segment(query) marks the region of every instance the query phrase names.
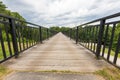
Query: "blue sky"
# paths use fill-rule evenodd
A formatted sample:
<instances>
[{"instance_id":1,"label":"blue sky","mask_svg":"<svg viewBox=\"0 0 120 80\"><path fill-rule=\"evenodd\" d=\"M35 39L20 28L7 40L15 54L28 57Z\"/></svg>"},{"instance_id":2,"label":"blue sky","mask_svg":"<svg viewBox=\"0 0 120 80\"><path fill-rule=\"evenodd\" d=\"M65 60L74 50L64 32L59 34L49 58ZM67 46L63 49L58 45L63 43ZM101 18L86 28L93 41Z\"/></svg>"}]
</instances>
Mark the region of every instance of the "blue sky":
<instances>
[{"instance_id":1,"label":"blue sky","mask_svg":"<svg viewBox=\"0 0 120 80\"><path fill-rule=\"evenodd\" d=\"M79 25L79 24L87 22L95 19L109 15L119 12L120 12L120 0L2 0L5 5L9 8L7 9L17 12L19 12L27 21L35 23L46 27L55 26L64 26L73 27Z\"/></svg>"}]
</instances>

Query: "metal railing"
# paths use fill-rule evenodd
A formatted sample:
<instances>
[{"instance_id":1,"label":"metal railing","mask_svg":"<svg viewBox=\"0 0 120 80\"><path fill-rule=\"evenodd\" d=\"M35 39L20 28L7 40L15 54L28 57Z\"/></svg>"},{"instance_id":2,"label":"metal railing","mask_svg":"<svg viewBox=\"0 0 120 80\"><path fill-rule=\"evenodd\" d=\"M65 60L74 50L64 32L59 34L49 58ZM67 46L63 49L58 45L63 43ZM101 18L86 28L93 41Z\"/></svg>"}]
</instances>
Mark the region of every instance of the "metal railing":
<instances>
[{"instance_id":1,"label":"metal railing","mask_svg":"<svg viewBox=\"0 0 120 80\"><path fill-rule=\"evenodd\" d=\"M0 13L0 63L1 63L6 60L14 56L17 57L18 57L19 53L39 43L42 43L43 40L47 39L57 33L54 33L47 28L43 27L39 25L34 24L29 22L23 21L7 16L1 15Z\"/></svg>"},{"instance_id":2,"label":"metal railing","mask_svg":"<svg viewBox=\"0 0 120 80\"><path fill-rule=\"evenodd\" d=\"M80 43L80 44L94 53L98 59L101 57L102 57L109 62L114 65L120 68L120 30L119 32L120 28L120 13L116 13L118 14L115 14L105 17L89 22L70 29L70 30L65 32L65 34L76 41L76 43Z\"/></svg>"}]
</instances>

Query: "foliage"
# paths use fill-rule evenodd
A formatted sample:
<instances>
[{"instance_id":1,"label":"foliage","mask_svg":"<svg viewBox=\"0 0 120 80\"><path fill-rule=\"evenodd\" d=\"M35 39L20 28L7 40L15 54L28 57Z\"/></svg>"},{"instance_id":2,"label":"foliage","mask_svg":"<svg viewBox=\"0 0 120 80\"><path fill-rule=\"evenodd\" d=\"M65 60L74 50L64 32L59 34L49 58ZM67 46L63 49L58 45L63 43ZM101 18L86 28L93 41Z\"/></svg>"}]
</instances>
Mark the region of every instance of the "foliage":
<instances>
[{"instance_id":1,"label":"foliage","mask_svg":"<svg viewBox=\"0 0 120 80\"><path fill-rule=\"evenodd\" d=\"M80 42L85 42L89 43L87 42L97 43L98 40L99 26L98 27L94 26L87 26L83 27L79 27L79 32L78 30L79 34L78 32L79 36L78 35L79 39L80 40L82 41ZM108 49L111 39L112 32L113 26L114 25L109 25L108 29L107 38L107 40L106 37L105 37L107 26L105 26L102 40L102 46L104 44L105 40L106 39L106 44L105 44ZM112 50L115 51L117 44L120 31L120 23L116 24L116 25L114 33L114 36L112 46ZM72 36L76 37L75 36L75 31L76 33L75 28L72 33Z\"/></svg>"},{"instance_id":2,"label":"foliage","mask_svg":"<svg viewBox=\"0 0 120 80\"><path fill-rule=\"evenodd\" d=\"M15 18L22 20L26 20L17 12L12 12L9 10L7 10L7 8L5 4L4 5L2 1L0 1L0 14L1 14L14 17Z\"/></svg>"},{"instance_id":3,"label":"foliage","mask_svg":"<svg viewBox=\"0 0 120 80\"><path fill-rule=\"evenodd\" d=\"M94 73L102 76L107 80L120 80L120 70L115 68L105 68L105 69L97 71Z\"/></svg>"},{"instance_id":4,"label":"foliage","mask_svg":"<svg viewBox=\"0 0 120 80\"><path fill-rule=\"evenodd\" d=\"M120 33L120 23L116 24L115 31L114 31L114 38L113 37L112 50L115 51L117 45L118 39L119 38L119 33ZM113 26L109 26L109 28L108 28L108 34L107 34L106 47L108 47L110 43L110 40L111 40L112 30L113 29ZM103 43L105 39L105 33L104 33L104 35L103 35ZM106 29L106 27L105 28ZM106 32L104 31L104 32Z\"/></svg>"},{"instance_id":5,"label":"foliage","mask_svg":"<svg viewBox=\"0 0 120 80\"><path fill-rule=\"evenodd\" d=\"M60 32L60 27L56 26L52 26L54 27L50 27L50 30L56 32Z\"/></svg>"},{"instance_id":6,"label":"foliage","mask_svg":"<svg viewBox=\"0 0 120 80\"><path fill-rule=\"evenodd\" d=\"M4 66L0 65L0 80L3 80L4 76L5 76L13 71L9 69Z\"/></svg>"}]
</instances>

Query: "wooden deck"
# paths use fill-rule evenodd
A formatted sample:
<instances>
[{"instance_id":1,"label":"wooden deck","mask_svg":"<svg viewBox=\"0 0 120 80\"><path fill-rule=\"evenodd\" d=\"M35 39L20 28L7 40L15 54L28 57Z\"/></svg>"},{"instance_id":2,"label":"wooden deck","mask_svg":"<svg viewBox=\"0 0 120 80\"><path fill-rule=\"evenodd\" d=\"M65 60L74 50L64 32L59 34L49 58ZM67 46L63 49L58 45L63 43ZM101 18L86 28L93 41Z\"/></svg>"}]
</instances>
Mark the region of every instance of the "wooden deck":
<instances>
[{"instance_id":1,"label":"wooden deck","mask_svg":"<svg viewBox=\"0 0 120 80\"><path fill-rule=\"evenodd\" d=\"M46 41L42 44L37 45L22 53L20 55L18 59L14 59L14 58L9 60L4 63L4 65L7 65L10 69L19 70L29 70L38 71L55 70L64 70L69 71L86 72L93 72L97 70L99 70L107 66L109 66L109 64L103 60L97 60L93 54L93 53L83 47L79 45L76 45L74 41L70 40L69 38L65 36L61 33L58 33L58 34L54 36L48 40Z\"/></svg>"}]
</instances>

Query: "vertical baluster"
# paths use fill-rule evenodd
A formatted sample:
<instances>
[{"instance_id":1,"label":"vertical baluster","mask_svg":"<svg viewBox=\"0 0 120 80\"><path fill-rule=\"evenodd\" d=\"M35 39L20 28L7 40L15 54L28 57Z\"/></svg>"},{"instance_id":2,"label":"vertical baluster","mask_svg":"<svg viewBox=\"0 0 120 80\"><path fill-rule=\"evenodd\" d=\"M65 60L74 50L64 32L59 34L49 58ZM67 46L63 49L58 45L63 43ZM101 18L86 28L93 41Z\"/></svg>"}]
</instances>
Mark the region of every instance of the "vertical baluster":
<instances>
[{"instance_id":1,"label":"vertical baluster","mask_svg":"<svg viewBox=\"0 0 120 80\"><path fill-rule=\"evenodd\" d=\"M3 41L2 31L0 27L0 38L2 50L4 59L6 59L7 58L5 49L4 40Z\"/></svg>"},{"instance_id":2,"label":"vertical baluster","mask_svg":"<svg viewBox=\"0 0 120 80\"><path fill-rule=\"evenodd\" d=\"M9 35L8 30L8 25L3 25L5 26L5 30L7 39L8 46L10 54L11 57L12 55L12 49L11 48Z\"/></svg>"},{"instance_id":3,"label":"vertical baluster","mask_svg":"<svg viewBox=\"0 0 120 80\"><path fill-rule=\"evenodd\" d=\"M40 25L39 29L40 37L40 43L42 43L42 27Z\"/></svg>"},{"instance_id":4,"label":"vertical baluster","mask_svg":"<svg viewBox=\"0 0 120 80\"><path fill-rule=\"evenodd\" d=\"M115 53L113 63L116 64L118 56L120 49L120 32L119 35L118 40Z\"/></svg>"},{"instance_id":5,"label":"vertical baluster","mask_svg":"<svg viewBox=\"0 0 120 80\"><path fill-rule=\"evenodd\" d=\"M103 47L102 54L102 58L104 55L105 49L107 40L108 34L109 23L106 27L105 33L105 37Z\"/></svg>"},{"instance_id":6,"label":"vertical baluster","mask_svg":"<svg viewBox=\"0 0 120 80\"><path fill-rule=\"evenodd\" d=\"M107 60L109 61L111 51L112 47L113 40L115 31L116 24L113 24L112 32L110 42L108 51Z\"/></svg>"}]
</instances>

